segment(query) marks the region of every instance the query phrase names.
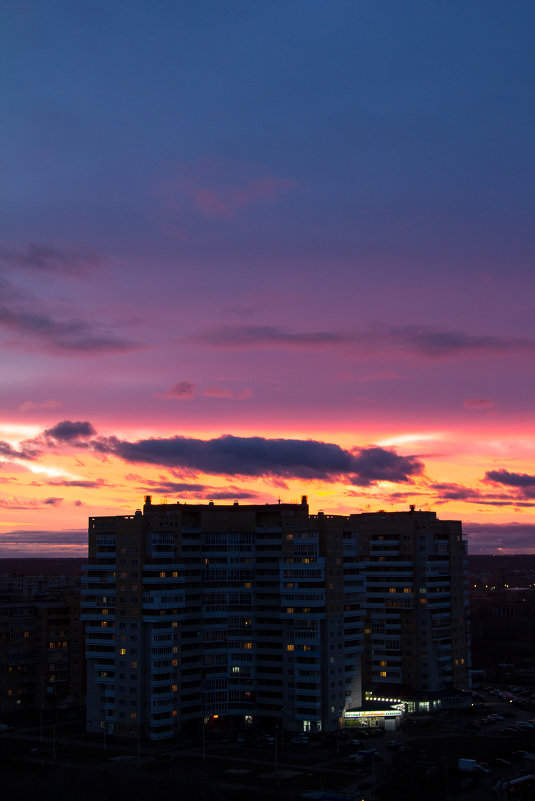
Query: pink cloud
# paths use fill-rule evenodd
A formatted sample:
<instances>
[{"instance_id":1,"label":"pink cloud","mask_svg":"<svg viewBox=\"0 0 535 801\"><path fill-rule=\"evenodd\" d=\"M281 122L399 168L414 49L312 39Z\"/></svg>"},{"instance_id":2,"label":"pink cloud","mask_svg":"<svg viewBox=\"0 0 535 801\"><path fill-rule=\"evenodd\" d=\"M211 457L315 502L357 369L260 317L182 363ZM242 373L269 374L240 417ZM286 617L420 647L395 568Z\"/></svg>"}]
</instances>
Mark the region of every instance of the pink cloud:
<instances>
[{"instance_id":1,"label":"pink cloud","mask_svg":"<svg viewBox=\"0 0 535 801\"><path fill-rule=\"evenodd\" d=\"M262 201L274 200L283 192L292 189L295 185L294 181L273 176L265 176L259 179L250 181L239 188L220 187L218 190L205 188L197 190L194 194L193 199L196 207L205 217L223 219L232 219L238 211L244 210L249 206Z\"/></svg>"},{"instance_id":2,"label":"pink cloud","mask_svg":"<svg viewBox=\"0 0 535 801\"><path fill-rule=\"evenodd\" d=\"M488 398L470 398L465 400L463 404L465 408L478 411L479 410L485 410L495 408L496 405L495 402Z\"/></svg>"},{"instance_id":3,"label":"pink cloud","mask_svg":"<svg viewBox=\"0 0 535 801\"><path fill-rule=\"evenodd\" d=\"M52 409L60 407L61 405L60 401L50 400L46 400L48 401L41 402L25 401L18 407L19 411L24 412L37 410L42 409Z\"/></svg>"},{"instance_id":4,"label":"pink cloud","mask_svg":"<svg viewBox=\"0 0 535 801\"><path fill-rule=\"evenodd\" d=\"M251 389L247 388L239 392L236 392L228 388L222 387L209 387L204 390L202 394L207 397L226 399L243 400L251 398L253 394Z\"/></svg>"},{"instance_id":5,"label":"pink cloud","mask_svg":"<svg viewBox=\"0 0 535 801\"><path fill-rule=\"evenodd\" d=\"M239 164L231 165L206 160L195 164L178 163L169 168L172 176L159 179L155 184L154 193L163 200L164 225L168 228L176 229L176 218L185 218L191 211L209 220L231 220L250 206L277 200L282 194L295 188L298 184L295 180L262 172L256 166ZM180 222L177 231L181 238L187 237L186 227Z\"/></svg>"}]
</instances>

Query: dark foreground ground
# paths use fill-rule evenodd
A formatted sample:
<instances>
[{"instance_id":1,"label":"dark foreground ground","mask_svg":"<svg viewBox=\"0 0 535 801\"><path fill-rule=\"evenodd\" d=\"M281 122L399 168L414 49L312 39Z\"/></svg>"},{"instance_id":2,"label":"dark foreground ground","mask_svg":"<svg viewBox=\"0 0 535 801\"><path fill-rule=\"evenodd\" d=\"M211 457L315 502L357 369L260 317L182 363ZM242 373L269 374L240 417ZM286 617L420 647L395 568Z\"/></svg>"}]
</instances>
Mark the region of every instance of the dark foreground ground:
<instances>
[{"instance_id":1,"label":"dark foreground ground","mask_svg":"<svg viewBox=\"0 0 535 801\"><path fill-rule=\"evenodd\" d=\"M220 737L206 737L204 750L201 742L176 742L165 751L145 747L139 755L122 744L87 736L76 722L45 721L41 732L40 726L17 726L14 733L0 735L0 790L3 800L16 801L132 801L161 798L176 801L262 801L298 799L305 791L334 790L352 799L370 801L488 801L500 797L491 790L498 780L529 774L535 763L516 751L535 751L535 728L504 734L504 727L519 720L529 721L535 714L529 703L519 707L488 695L471 711L419 718L399 731L365 739L362 745L375 748L378 755L373 765L357 766L347 758L359 748L348 730L338 737L304 743L230 743ZM470 778L456 770L459 756L488 763L489 773ZM492 712L503 713L503 719L477 727L471 723Z\"/></svg>"}]
</instances>

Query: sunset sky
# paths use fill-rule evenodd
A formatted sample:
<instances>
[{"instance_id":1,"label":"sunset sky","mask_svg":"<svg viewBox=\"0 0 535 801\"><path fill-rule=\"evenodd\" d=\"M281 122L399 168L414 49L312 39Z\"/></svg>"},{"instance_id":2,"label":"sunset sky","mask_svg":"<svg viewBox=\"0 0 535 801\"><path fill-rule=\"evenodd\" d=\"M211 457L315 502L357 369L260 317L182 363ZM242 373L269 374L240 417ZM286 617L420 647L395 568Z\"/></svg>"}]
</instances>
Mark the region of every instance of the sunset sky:
<instances>
[{"instance_id":1,"label":"sunset sky","mask_svg":"<svg viewBox=\"0 0 535 801\"><path fill-rule=\"evenodd\" d=\"M276 0L272 2L183 0L5 0L2 6L0 313L0 555L85 555L88 515L131 514L150 493L154 501L289 502L308 494L311 512L341 513L407 509L410 502L445 519L462 519L471 553L535 552L535 267L534 262L535 4L521 0Z\"/></svg>"}]
</instances>

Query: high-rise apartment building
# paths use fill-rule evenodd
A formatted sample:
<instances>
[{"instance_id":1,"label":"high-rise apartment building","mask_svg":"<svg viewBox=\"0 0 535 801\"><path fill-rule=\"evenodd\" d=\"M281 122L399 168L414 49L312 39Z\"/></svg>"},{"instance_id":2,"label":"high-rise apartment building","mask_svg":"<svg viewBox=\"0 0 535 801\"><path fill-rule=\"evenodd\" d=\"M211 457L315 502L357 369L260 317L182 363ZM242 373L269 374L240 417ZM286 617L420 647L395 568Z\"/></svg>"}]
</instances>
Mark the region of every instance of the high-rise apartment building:
<instances>
[{"instance_id":1,"label":"high-rise apartment building","mask_svg":"<svg viewBox=\"0 0 535 801\"><path fill-rule=\"evenodd\" d=\"M169 737L214 716L235 718L236 723L278 724L291 731L330 730L342 725L344 712L361 706L361 688L373 690L380 679L423 681L426 671L430 684L464 679L467 669L435 672L434 653L426 659L427 670L415 667L425 651L419 638L432 638L450 631L462 636L463 594L460 524L440 524L431 513L425 528L424 551L420 551L420 525L406 526L404 513L393 514L390 529L379 514L346 516L310 515L306 496L297 504L237 505L153 504L147 495L144 507L133 515L89 518L89 557L82 593L82 618L86 621L87 691L87 729L111 731L118 735L158 740ZM417 652L405 663L403 637L410 630ZM439 604L459 591L462 598L446 611ZM467 659L460 643L450 649L452 659ZM364 682L361 673L363 638L366 645ZM444 540L444 525L454 527ZM448 575L440 572L447 562L450 567ZM410 513L416 520L429 513ZM435 572L443 579L438 585L434 580Z\"/></svg>"},{"instance_id":2,"label":"high-rise apartment building","mask_svg":"<svg viewBox=\"0 0 535 801\"><path fill-rule=\"evenodd\" d=\"M90 732L105 728L119 735L162 739L212 716L233 716L244 721L274 721L291 730L317 730L338 727L345 707L360 704L360 677L361 623L364 583L358 567L358 549L343 517L311 516L305 496L300 504L228 505L152 504L148 495L143 510L131 516L90 518L89 531L89 561L83 582L82 617L86 621L87 691L87 724Z\"/></svg>"},{"instance_id":3,"label":"high-rise apartment building","mask_svg":"<svg viewBox=\"0 0 535 801\"><path fill-rule=\"evenodd\" d=\"M367 604L364 633L363 686L366 698L388 697L407 701L410 708L434 708L451 689L469 687L470 647L466 542L463 538L460 521L440 521L434 512L417 511L412 506L408 512L383 512L351 515L351 527L358 532L359 549L366 576Z\"/></svg>"}]
</instances>

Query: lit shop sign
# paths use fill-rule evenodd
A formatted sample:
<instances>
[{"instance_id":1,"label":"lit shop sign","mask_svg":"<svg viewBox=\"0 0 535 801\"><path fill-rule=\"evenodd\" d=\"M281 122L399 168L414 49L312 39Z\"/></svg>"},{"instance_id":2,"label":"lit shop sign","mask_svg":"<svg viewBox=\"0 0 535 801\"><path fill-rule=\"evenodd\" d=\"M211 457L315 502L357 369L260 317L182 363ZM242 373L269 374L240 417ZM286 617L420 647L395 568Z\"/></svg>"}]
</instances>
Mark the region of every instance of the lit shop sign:
<instances>
[{"instance_id":1,"label":"lit shop sign","mask_svg":"<svg viewBox=\"0 0 535 801\"><path fill-rule=\"evenodd\" d=\"M381 717L394 717L398 716L401 712L395 710L387 711L382 710L380 711L365 711L345 712L345 718L358 718Z\"/></svg>"}]
</instances>

